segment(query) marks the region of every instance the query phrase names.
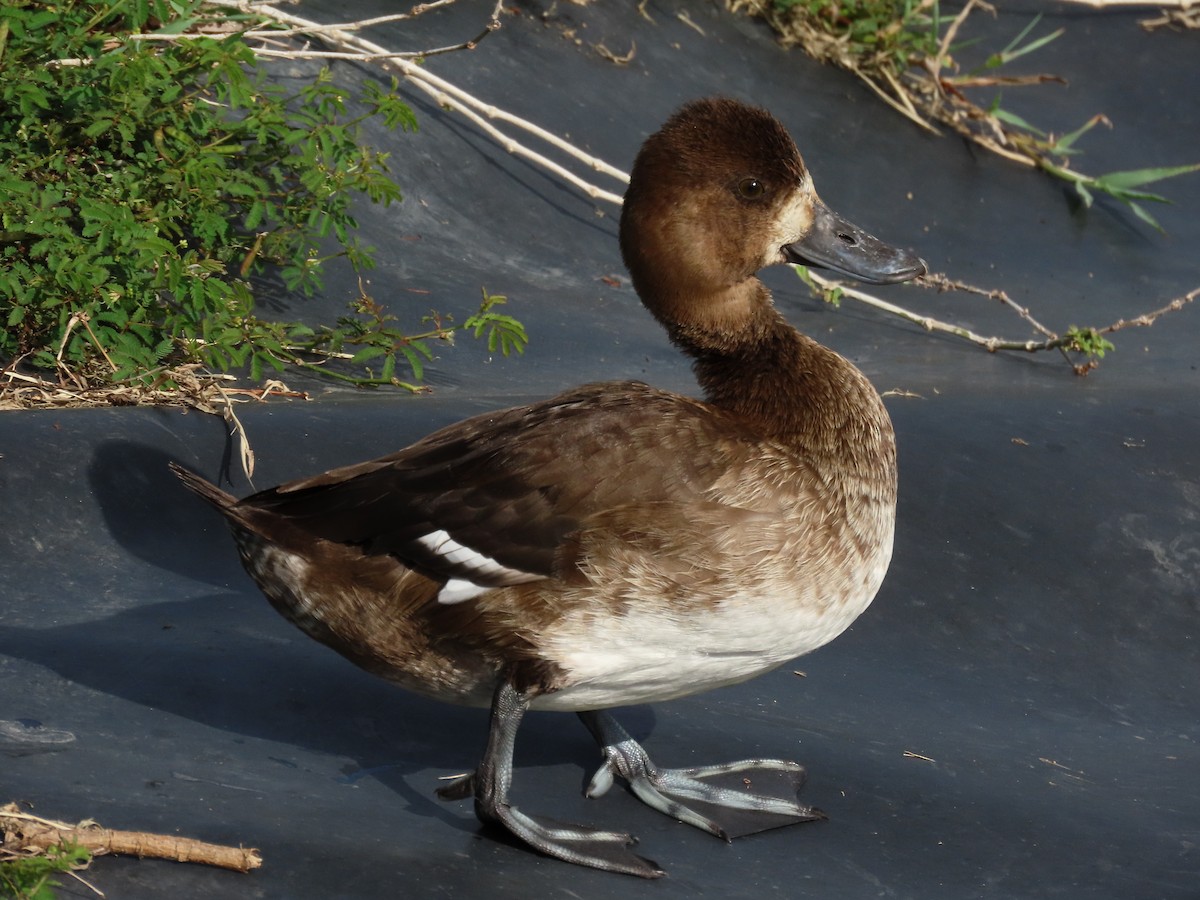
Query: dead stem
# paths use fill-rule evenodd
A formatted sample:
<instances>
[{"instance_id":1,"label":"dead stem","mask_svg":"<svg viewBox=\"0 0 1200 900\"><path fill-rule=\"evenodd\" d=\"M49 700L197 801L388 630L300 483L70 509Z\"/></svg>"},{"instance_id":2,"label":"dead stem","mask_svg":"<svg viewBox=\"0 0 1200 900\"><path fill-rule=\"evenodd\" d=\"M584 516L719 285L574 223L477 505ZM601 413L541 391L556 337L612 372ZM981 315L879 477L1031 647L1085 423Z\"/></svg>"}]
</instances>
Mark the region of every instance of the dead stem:
<instances>
[{"instance_id":1,"label":"dead stem","mask_svg":"<svg viewBox=\"0 0 1200 900\"><path fill-rule=\"evenodd\" d=\"M1164 9L1159 17L1143 20L1139 23L1144 30L1153 31L1162 28L1175 28L1181 30L1193 30L1200 29L1200 0L1182 0L1179 9L1171 10ZM1165 6L1168 4L1154 3L1155 6Z\"/></svg>"},{"instance_id":2,"label":"dead stem","mask_svg":"<svg viewBox=\"0 0 1200 900\"><path fill-rule=\"evenodd\" d=\"M0 847L12 855L36 855L52 848L74 845L82 847L94 855L118 854L205 864L247 873L263 865L261 855L257 849L225 846L177 836L107 829L92 821L73 824L47 819L23 812L17 804L11 803L0 808Z\"/></svg>"},{"instance_id":3,"label":"dead stem","mask_svg":"<svg viewBox=\"0 0 1200 900\"><path fill-rule=\"evenodd\" d=\"M807 271L807 277L824 298L831 299L835 290L838 298L847 297L863 304L917 324L929 331L952 335L983 347L990 352L1005 350L1034 352L1059 349L1078 374L1084 374L1095 364L1076 365L1066 351L1078 351L1075 338L1069 334L1059 335L1038 322L1027 309L1016 303L1003 291L978 288L949 278L941 274L930 274L916 279L915 283L943 291L962 291L994 299L1013 310L1043 336L1044 340L1023 340L981 335L967 328L922 315L864 292L853 286ZM1180 310L1200 297L1200 286L1154 310L1129 319L1121 319L1106 326L1090 329L1097 334L1107 334L1133 327L1147 327L1166 314Z\"/></svg>"},{"instance_id":4,"label":"dead stem","mask_svg":"<svg viewBox=\"0 0 1200 900\"><path fill-rule=\"evenodd\" d=\"M1122 319L1103 328L1095 329L1100 333L1112 333L1132 327L1146 327L1154 324L1156 320L1169 313L1174 312L1195 301L1200 294L1200 286L1153 311L1135 317L1131 319Z\"/></svg>"}]
</instances>

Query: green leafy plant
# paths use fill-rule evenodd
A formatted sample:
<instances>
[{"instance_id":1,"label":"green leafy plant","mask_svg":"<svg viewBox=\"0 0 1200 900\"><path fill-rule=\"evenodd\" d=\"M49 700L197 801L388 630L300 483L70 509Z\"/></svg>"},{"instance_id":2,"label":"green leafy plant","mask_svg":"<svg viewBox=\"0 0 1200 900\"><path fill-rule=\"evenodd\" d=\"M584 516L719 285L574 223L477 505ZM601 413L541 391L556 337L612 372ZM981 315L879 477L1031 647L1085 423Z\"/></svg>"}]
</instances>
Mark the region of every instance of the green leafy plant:
<instances>
[{"instance_id":1,"label":"green leafy plant","mask_svg":"<svg viewBox=\"0 0 1200 900\"><path fill-rule=\"evenodd\" d=\"M381 371L341 376L358 383L403 383L394 373L399 359L421 380L422 342L399 331L397 320L363 295L354 299L350 314L330 326L275 321L261 315L255 300L255 276L274 270L293 293L311 294L321 288L326 263L341 256L359 273L373 266L372 249L357 242L352 204L357 195L385 205L402 199L389 173L388 156L362 142L363 125L370 119L389 129L416 130L415 116L390 87L367 79L358 98L336 83L327 68L292 90L269 78L237 31L260 23L251 16L194 0L13 0L0 14L0 286L0 356L67 373L76 381L170 383L170 366L194 362L222 370L245 366L255 380L290 364L316 362L329 371L329 348L353 347L352 365L383 357ZM159 35L178 35L210 19L225 29L224 38L184 37L170 41L133 40L130 35L151 27ZM500 344L505 353L524 347L524 331Z\"/></svg>"},{"instance_id":2,"label":"green leafy plant","mask_svg":"<svg viewBox=\"0 0 1200 900\"><path fill-rule=\"evenodd\" d=\"M799 278L810 290L815 295L836 308L840 307L845 288L839 284L818 283L806 265L794 265L794 270Z\"/></svg>"},{"instance_id":3,"label":"green leafy plant","mask_svg":"<svg viewBox=\"0 0 1200 900\"><path fill-rule=\"evenodd\" d=\"M466 331L476 338L486 337L489 352L499 351L505 356L523 353L528 339L523 325L513 317L497 312L493 308L508 302L505 296L491 295L484 288L479 309L460 324L455 324L452 318L433 313L423 317L424 331L413 334L403 332L395 326L396 318L364 293L352 306L353 314L339 319L336 327L323 327L320 331L293 326L288 334L279 333L268 339L259 339L259 345L268 346L274 359L313 369L324 366L329 361L341 359L360 366L375 364L379 369L368 368L366 376L349 376L332 369L324 369L329 376L359 384L397 384L415 390L417 386L398 380L395 374L397 363L403 360L418 381L423 378L424 363L435 358L430 343L436 341L453 344L456 332ZM346 348L358 348L351 353Z\"/></svg>"},{"instance_id":4,"label":"green leafy plant","mask_svg":"<svg viewBox=\"0 0 1200 900\"><path fill-rule=\"evenodd\" d=\"M1170 167L1149 168L1111 172L1100 176L1087 176L1045 158L1041 163L1043 169L1071 184L1085 207L1090 207L1094 200L1093 193L1103 193L1126 204L1137 217L1158 230L1163 230L1155 218L1137 201L1170 202L1165 196L1141 190L1144 185L1200 170L1200 164ZM1048 143L1048 149L1053 155L1064 158L1077 152L1074 148L1075 141L1098 124L1108 122L1103 116L1096 116L1075 131ZM1030 125L1025 128L1037 132Z\"/></svg>"},{"instance_id":5,"label":"green leafy plant","mask_svg":"<svg viewBox=\"0 0 1200 900\"><path fill-rule=\"evenodd\" d=\"M840 51L848 57L862 60L871 67L886 67L898 72L922 58L937 54L940 20L938 4L916 3L909 0L844 0L774 0L774 12L804 19L815 29L840 45Z\"/></svg>"},{"instance_id":6,"label":"green leafy plant","mask_svg":"<svg viewBox=\"0 0 1200 900\"><path fill-rule=\"evenodd\" d=\"M54 889L61 886L60 881L54 876L87 866L91 859L91 853L85 848L74 845L49 848L45 853L0 859L0 897L16 900L54 900L56 895Z\"/></svg>"},{"instance_id":7,"label":"green leafy plant","mask_svg":"<svg viewBox=\"0 0 1200 900\"><path fill-rule=\"evenodd\" d=\"M1105 338L1098 329L1090 327L1082 328L1071 326L1064 335L1067 341L1067 348L1083 354L1089 360L1103 358L1107 352L1115 349L1114 344Z\"/></svg>"},{"instance_id":8,"label":"green leafy plant","mask_svg":"<svg viewBox=\"0 0 1200 900\"><path fill-rule=\"evenodd\" d=\"M1025 42L1043 18L1040 12L1002 49L989 55L982 66L971 72L970 76L976 76L986 71L993 71L1021 57L1040 49L1061 36L1065 32L1062 28Z\"/></svg>"},{"instance_id":9,"label":"green leafy plant","mask_svg":"<svg viewBox=\"0 0 1200 900\"><path fill-rule=\"evenodd\" d=\"M1024 119L1000 107L1001 95L997 93L987 111L994 119L1018 130L1007 133L1009 142L1046 172L1071 184L1085 207L1091 207L1096 193L1105 194L1127 205L1138 218L1160 232L1163 228L1138 200L1169 203L1169 199L1159 194L1137 190L1144 185L1200 170L1200 164L1110 172L1099 176L1091 176L1069 169L1069 158L1081 152L1074 146L1078 139L1100 124L1111 125L1106 116L1096 115L1072 132L1057 137L1046 133ZM981 68L965 76L949 78L949 82L970 85L980 72L996 68L1042 47L1063 34L1062 28L1022 44L1042 18L1039 13L1004 50L991 55Z\"/></svg>"}]
</instances>

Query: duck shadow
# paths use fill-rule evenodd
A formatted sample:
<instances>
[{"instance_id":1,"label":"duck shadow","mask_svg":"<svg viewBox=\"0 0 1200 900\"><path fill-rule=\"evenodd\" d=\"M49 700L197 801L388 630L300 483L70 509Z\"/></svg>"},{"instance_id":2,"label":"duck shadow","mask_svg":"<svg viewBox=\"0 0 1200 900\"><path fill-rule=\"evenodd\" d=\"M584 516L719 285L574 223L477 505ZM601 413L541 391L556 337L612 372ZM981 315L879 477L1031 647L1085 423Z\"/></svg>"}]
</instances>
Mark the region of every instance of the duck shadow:
<instances>
[{"instance_id":1,"label":"duck shadow","mask_svg":"<svg viewBox=\"0 0 1200 900\"><path fill-rule=\"evenodd\" d=\"M487 711L450 706L408 693L364 672L297 632L295 637L256 592L204 593L189 598L141 605L99 620L48 628L23 628L0 625L0 655L30 662L55 672L67 681L155 712L176 717L245 738L294 747L305 752L354 760L342 768L345 783L370 776L399 794L415 814L438 817L468 831L477 827L452 806L441 805L432 794L413 787L413 776L435 769L462 773L476 767L486 738ZM518 743L517 767L534 769L570 762L580 765L586 778L599 762L598 752L583 728L562 728L562 714L533 712L523 724ZM624 718L636 733L647 730L647 711Z\"/></svg>"},{"instance_id":2,"label":"duck shadow","mask_svg":"<svg viewBox=\"0 0 1200 900\"><path fill-rule=\"evenodd\" d=\"M413 776L431 768L454 772L472 771L478 763L487 735L487 711L448 705L412 694L369 674L297 631L276 614L240 568L232 541L220 517L186 491L166 468L171 456L156 447L115 440L97 448L88 471L89 483L120 557L135 557L163 571L153 590L170 599L139 604L102 618L54 627L26 628L0 624L0 655L44 666L68 681L150 710L250 739L275 742L309 752L354 760L343 768L345 782L371 776L402 797L415 815L437 817L463 830L476 831L474 820L413 786ZM517 749L518 769L578 763L586 781L600 761L598 751L582 725L564 729L561 713L531 713L522 726ZM653 715L645 706L621 714L630 732L643 738L653 727Z\"/></svg>"}]
</instances>

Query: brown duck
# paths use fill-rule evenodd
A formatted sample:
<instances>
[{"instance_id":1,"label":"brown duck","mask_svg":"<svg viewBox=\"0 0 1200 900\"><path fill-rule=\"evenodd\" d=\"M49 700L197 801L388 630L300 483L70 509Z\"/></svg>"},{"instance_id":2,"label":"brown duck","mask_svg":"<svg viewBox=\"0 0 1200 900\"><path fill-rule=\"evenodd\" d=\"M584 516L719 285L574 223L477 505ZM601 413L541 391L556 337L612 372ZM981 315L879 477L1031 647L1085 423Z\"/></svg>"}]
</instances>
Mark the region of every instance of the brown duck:
<instances>
[{"instance_id":1,"label":"brown duck","mask_svg":"<svg viewBox=\"0 0 1200 900\"><path fill-rule=\"evenodd\" d=\"M439 793L451 799L473 796L480 820L499 824L536 849L569 862L649 877L663 872L631 851L630 835L553 822L522 812L510 802L515 734L527 708L576 712L601 746L604 760L587 793L601 795L620 776L646 804L725 839L822 815L796 799L805 771L795 763L762 759L686 771L659 769L607 711L610 707L670 699L746 680L830 642L868 606L882 582L892 551L896 490L894 432L876 390L850 362L795 330L776 310L756 271L774 263L806 263L874 283L902 282L926 271L921 259L886 245L832 213L818 198L809 173L785 128L766 111L723 98L688 103L646 141L635 161L620 224L620 246L637 292L680 350L691 357L705 399L695 400L634 382L593 383L531 405L477 416L446 428L392 455L291 483L239 500L176 466L185 484L221 511L232 529L245 567L278 611L306 632L371 672L438 700L492 708L489 738L479 769ZM784 785L763 794L740 788L743 779Z\"/></svg>"}]
</instances>

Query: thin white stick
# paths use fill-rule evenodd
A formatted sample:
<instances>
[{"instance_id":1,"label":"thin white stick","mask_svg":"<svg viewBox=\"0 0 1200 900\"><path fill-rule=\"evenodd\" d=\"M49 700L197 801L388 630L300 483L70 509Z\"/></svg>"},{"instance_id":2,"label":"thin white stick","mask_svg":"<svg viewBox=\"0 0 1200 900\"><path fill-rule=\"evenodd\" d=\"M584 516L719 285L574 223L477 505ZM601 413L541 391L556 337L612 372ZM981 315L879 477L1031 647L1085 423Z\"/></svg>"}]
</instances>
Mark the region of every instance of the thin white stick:
<instances>
[{"instance_id":1,"label":"thin white stick","mask_svg":"<svg viewBox=\"0 0 1200 900\"><path fill-rule=\"evenodd\" d=\"M867 293L854 287L818 275L809 270L807 274L823 290L838 288L841 296L850 298L872 307L920 325L928 331L951 334L982 346L991 352L1002 349L1022 350L1028 352L1052 348L1059 337L1054 336L1045 341L1030 340L1018 341L980 335L965 327L949 324L936 319L918 314Z\"/></svg>"},{"instance_id":2,"label":"thin white stick","mask_svg":"<svg viewBox=\"0 0 1200 900\"><path fill-rule=\"evenodd\" d=\"M592 170L608 175L626 185L629 180L628 174L604 161L585 153L572 144L530 122L482 101L421 67L407 65L401 67L405 75L416 80L422 80L439 89L442 93L459 101L464 105L471 106L484 116L514 125L530 133L587 165Z\"/></svg>"},{"instance_id":3,"label":"thin white stick","mask_svg":"<svg viewBox=\"0 0 1200 900\"><path fill-rule=\"evenodd\" d=\"M380 53L302 50L273 50L263 47L255 48L255 54L261 56L295 59L332 59L350 61L380 61L393 62L409 59L422 59L463 49L460 44L449 46L418 51L391 51Z\"/></svg>"},{"instance_id":4,"label":"thin white stick","mask_svg":"<svg viewBox=\"0 0 1200 900\"><path fill-rule=\"evenodd\" d=\"M319 34L323 32L346 31L353 31L381 24L412 19L440 7L452 5L457 0L434 0L434 2L422 3L415 7L410 12L385 15L370 19L336 24L299 27L288 30L270 32L277 36L290 36L300 34ZM248 35L257 36L257 32L247 32Z\"/></svg>"},{"instance_id":5,"label":"thin white stick","mask_svg":"<svg viewBox=\"0 0 1200 900\"><path fill-rule=\"evenodd\" d=\"M526 158L572 184L592 198L607 201L619 206L622 201L621 196L603 189L586 181L553 161L533 151L506 135L467 106L457 102L448 95L417 76L411 79L413 86L428 94L440 105L445 105L457 110L493 139L505 150L514 155ZM624 176L626 183L629 176Z\"/></svg>"},{"instance_id":6,"label":"thin white stick","mask_svg":"<svg viewBox=\"0 0 1200 900\"><path fill-rule=\"evenodd\" d=\"M487 124L477 115L471 115L472 109L485 116L510 124L531 134L583 163L593 170L627 183L629 178L624 172L582 151L574 145L528 121L484 102L419 66L408 62L404 57L397 57L389 49L347 31L324 27L323 33L338 43L355 48L376 58L386 58L408 78L440 102L466 115L509 152L522 156L548 168L578 187L593 198L612 200L616 195L585 182L566 170ZM322 26L269 5L258 6L256 11L300 30ZM425 82L436 90L421 86L418 82Z\"/></svg>"}]
</instances>

